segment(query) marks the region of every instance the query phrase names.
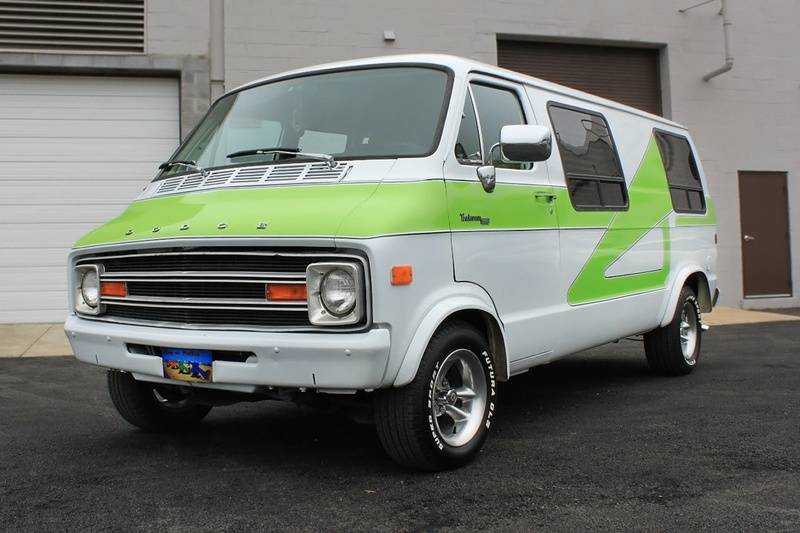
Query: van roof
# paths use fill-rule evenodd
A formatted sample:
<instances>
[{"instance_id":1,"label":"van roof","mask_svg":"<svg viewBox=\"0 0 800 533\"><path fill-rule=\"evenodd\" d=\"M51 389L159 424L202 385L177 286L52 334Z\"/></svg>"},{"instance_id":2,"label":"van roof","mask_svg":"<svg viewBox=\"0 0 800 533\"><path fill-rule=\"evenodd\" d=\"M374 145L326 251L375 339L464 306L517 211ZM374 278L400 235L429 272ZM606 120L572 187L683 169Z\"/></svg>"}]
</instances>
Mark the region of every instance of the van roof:
<instances>
[{"instance_id":1,"label":"van roof","mask_svg":"<svg viewBox=\"0 0 800 533\"><path fill-rule=\"evenodd\" d=\"M565 96L582 100L639 116L646 119L675 128L686 129L684 126L659 116L601 97L544 80L478 61L445 54L407 54L403 55L390 55L322 64L288 71L258 79L244 84L229 92L234 92L275 80L305 74L373 65L398 64L427 64L447 67L463 77L472 71L496 76Z\"/></svg>"}]
</instances>

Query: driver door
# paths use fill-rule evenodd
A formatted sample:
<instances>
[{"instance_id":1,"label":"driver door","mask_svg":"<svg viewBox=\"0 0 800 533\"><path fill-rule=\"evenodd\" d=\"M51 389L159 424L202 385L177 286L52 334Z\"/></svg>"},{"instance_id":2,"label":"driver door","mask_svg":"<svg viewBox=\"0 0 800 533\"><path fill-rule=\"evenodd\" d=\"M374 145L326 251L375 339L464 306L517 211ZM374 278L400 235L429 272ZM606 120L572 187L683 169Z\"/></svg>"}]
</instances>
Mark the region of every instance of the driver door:
<instances>
[{"instance_id":1,"label":"driver door","mask_svg":"<svg viewBox=\"0 0 800 533\"><path fill-rule=\"evenodd\" d=\"M505 330L509 359L512 370L525 368L533 357L550 353L555 345L554 311L562 298L558 278L559 246L554 189L550 185L546 163L518 164L501 161L499 148L491 149L499 142L502 125L537 123L522 86L488 76L473 75L462 95L463 105L460 128L452 150L444 165L452 239L455 277L457 281L474 283L484 288L493 300ZM487 193L477 176L477 168L483 165L495 166L496 188Z\"/></svg>"}]
</instances>

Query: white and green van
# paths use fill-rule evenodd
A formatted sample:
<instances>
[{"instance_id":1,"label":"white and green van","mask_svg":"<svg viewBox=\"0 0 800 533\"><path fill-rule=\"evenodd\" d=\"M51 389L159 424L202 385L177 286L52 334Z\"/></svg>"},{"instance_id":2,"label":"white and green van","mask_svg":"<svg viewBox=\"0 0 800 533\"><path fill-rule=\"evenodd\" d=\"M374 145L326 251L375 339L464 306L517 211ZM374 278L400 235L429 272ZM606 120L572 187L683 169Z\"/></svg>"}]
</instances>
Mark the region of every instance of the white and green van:
<instances>
[{"instance_id":1,"label":"white and green van","mask_svg":"<svg viewBox=\"0 0 800 533\"><path fill-rule=\"evenodd\" d=\"M360 60L298 70L253 82L222 96L126 212L78 240L69 258L71 313L64 326L77 359L107 368L110 396L121 415L135 426L154 431L176 430L199 422L213 406L240 400L279 399L346 408L373 420L388 455L404 465L431 470L460 466L477 455L497 415L497 382L581 350L640 334L652 370L672 376L691 372L699 359L702 331L701 312L710 311L717 298L715 218L707 184L689 132L673 122L607 100L488 65L450 56L414 55Z\"/></svg>"}]
</instances>

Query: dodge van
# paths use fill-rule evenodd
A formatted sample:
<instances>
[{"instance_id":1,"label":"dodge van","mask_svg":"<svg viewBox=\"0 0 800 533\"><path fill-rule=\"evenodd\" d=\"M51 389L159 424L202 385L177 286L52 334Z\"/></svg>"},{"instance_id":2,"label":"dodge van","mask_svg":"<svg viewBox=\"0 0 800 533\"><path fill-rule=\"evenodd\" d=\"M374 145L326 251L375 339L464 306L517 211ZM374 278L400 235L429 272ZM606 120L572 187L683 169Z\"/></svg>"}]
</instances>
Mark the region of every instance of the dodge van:
<instances>
[{"instance_id":1,"label":"dodge van","mask_svg":"<svg viewBox=\"0 0 800 533\"><path fill-rule=\"evenodd\" d=\"M125 420L147 431L177 431L198 423L216 406L243 400L276 399L340 408L374 424L388 456L408 467L433 471L461 466L476 457L498 415L498 383L574 352L639 335L652 371L671 376L691 373L699 361L703 328L701 313L710 311L717 298L715 215L706 179L689 131L676 123L605 99L478 62L437 54L364 59L297 70L249 83L222 96L124 213L79 239L69 257L69 316L64 327L77 359L106 368L111 401Z\"/></svg>"}]
</instances>

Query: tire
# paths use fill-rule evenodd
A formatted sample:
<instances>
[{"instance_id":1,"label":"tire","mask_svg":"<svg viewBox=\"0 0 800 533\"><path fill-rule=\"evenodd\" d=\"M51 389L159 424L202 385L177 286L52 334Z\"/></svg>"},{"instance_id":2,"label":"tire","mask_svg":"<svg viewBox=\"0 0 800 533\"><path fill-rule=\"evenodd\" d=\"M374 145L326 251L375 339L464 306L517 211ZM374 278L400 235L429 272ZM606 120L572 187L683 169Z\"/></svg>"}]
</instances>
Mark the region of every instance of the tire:
<instances>
[{"instance_id":1,"label":"tire","mask_svg":"<svg viewBox=\"0 0 800 533\"><path fill-rule=\"evenodd\" d=\"M646 356L650 368L658 374L676 376L689 374L696 367L700 354L702 333L701 316L695 293L690 287L684 286L682 290L671 322L644 335L644 343Z\"/></svg>"},{"instance_id":2,"label":"tire","mask_svg":"<svg viewBox=\"0 0 800 533\"><path fill-rule=\"evenodd\" d=\"M194 404L188 396L177 387L171 386L162 386L151 383L136 381L131 374L109 369L107 376L109 394L116 409L127 422L146 431L153 432L170 432L184 430L200 422L211 411L211 406Z\"/></svg>"},{"instance_id":3,"label":"tire","mask_svg":"<svg viewBox=\"0 0 800 533\"><path fill-rule=\"evenodd\" d=\"M417 374L411 383L403 387L377 391L375 399L375 416L378 434L383 447L392 459L403 466L426 471L437 471L455 468L470 463L479 452L484 443L495 414L496 398L495 372L486 339L473 327L465 322L453 320L440 327L431 340L422 358ZM456 424L456 418L464 419Z\"/></svg>"}]
</instances>

